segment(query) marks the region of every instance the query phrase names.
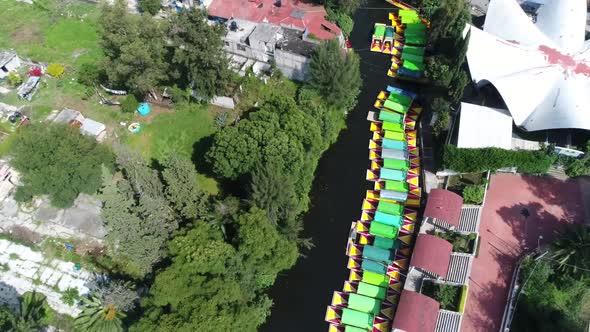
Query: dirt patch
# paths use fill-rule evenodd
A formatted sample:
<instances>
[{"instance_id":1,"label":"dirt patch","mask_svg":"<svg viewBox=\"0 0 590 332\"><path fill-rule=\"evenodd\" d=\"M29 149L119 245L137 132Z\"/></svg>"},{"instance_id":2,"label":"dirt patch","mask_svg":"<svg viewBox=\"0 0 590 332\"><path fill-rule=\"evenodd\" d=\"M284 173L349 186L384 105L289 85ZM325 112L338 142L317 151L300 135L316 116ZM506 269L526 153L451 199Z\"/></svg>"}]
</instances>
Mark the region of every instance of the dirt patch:
<instances>
[{"instance_id":1,"label":"dirt patch","mask_svg":"<svg viewBox=\"0 0 590 332\"><path fill-rule=\"evenodd\" d=\"M136 113L134 119L141 123L148 124L152 123L156 117L160 114L170 113L174 113L175 111L169 107L167 107L159 105L152 104L150 103L150 112L147 116L142 116Z\"/></svg>"},{"instance_id":2,"label":"dirt patch","mask_svg":"<svg viewBox=\"0 0 590 332\"><path fill-rule=\"evenodd\" d=\"M42 32L39 26L35 25L26 25L21 27L17 30L12 33L11 36L12 40L17 44L34 43L44 43L44 38Z\"/></svg>"}]
</instances>

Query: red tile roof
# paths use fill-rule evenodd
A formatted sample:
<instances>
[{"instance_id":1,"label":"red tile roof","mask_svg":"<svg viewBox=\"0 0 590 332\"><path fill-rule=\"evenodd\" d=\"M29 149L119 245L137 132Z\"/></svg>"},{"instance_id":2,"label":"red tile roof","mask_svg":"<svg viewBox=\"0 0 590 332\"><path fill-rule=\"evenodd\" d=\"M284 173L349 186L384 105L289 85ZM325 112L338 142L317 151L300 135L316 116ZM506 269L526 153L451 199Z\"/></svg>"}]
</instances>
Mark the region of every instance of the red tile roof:
<instances>
[{"instance_id":1,"label":"red tile roof","mask_svg":"<svg viewBox=\"0 0 590 332\"><path fill-rule=\"evenodd\" d=\"M452 253L452 244L445 240L430 234L419 234L417 238L410 264L412 266L424 269L437 274L443 278L446 278L449 266L451 251Z\"/></svg>"},{"instance_id":2,"label":"red tile roof","mask_svg":"<svg viewBox=\"0 0 590 332\"><path fill-rule=\"evenodd\" d=\"M332 39L339 35L341 31L338 26L330 22L325 19L326 13L324 7L316 5L310 2L306 2L295 0L282 0L280 8L275 5L276 0L214 0L207 9L210 16L220 17L225 19L238 18L255 22L268 22L276 25L289 26L302 30L306 29L320 39Z\"/></svg>"},{"instance_id":3,"label":"red tile roof","mask_svg":"<svg viewBox=\"0 0 590 332\"><path fill-rule=\"evenodd\" d=\"M426 217L436 218L444 221L454 226L458 226L463 202L462 197L450 191L442 189L432 189L429 193L425 210L423 215Z\"/></svg>"},{"instance_id":4,"label":"red tile roof","mask_svg":"<svg viewBox=\"0 0 590 332\"><path fill-rule=\"evenodd\" d=\"M427 296L413 291L403 290L402 292L393 323L393 329L399 329L408 332L434 332L435 330L437 318L440 307L439 303L435 300Z\"/></svg>"}]
</instances>

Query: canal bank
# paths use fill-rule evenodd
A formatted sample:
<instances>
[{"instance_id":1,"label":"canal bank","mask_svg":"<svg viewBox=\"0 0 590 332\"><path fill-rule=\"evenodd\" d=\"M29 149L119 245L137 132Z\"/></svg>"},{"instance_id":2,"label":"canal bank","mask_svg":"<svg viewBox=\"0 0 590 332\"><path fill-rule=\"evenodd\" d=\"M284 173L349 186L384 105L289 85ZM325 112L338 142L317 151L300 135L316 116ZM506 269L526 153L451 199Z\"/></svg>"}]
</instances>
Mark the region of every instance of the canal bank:
<instances>
[{"instance_id":1,"label":"canal bank","mask_svg":"<svg viewBox=\"0 0 590 332\"><path fill-rule=\"evenodd\" d=\"M305 227L303 236L312 238L315 248L302 253L307 256L300 258L295 267L280 276L270 292L274 305L268 321L260 330L264 332L285 331L326 331L328 327L324 320L325 311L335 289L340 289L347 276L345 249L351 222L360 216L361 201L370 185L365 179L366 170L369 165L367 148L370 136L369 124L366 120L367 111L373 108L373 104L379 91L396 82L385 74L391 63L388 56L368 51L374 22L387 22L387 15L392 6L381 0L369 0L354 14L355 26L350 39L353 47L361 57L361 72L363 84L357 105L347 118L347 129L343 130L337 142L324 154L318 166L311 196L312 206L304 219Z\"/></svg>"}]
</instances>

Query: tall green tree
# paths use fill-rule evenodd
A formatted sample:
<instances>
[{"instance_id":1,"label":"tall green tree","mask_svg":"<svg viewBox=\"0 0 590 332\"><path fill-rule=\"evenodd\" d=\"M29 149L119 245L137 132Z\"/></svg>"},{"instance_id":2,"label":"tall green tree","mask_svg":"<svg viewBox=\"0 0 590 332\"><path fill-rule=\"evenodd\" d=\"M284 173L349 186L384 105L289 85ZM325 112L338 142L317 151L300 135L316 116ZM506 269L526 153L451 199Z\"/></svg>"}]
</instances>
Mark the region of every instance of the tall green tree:
<instances>
[{"instance_id":1,"label":"tall green tree","mask_svg":"<svg viewBox=\"0 0 590 332\"><path fill-rule=\"evenodd\" d=\"M310 64L310 85L318 91L325 98L329 105L334 105L344 110L351 109L356 103L356 99L360 91L361 82L360 69L360 61L358 56L352 51L346 51L341 48L336 40L330 40L322 44L316 51L312 57Z\"/></svg>"},{"instance_id":2,"label":"tall green tree","mask_svg":"<svg viewBox=\"0 0 590 332\"><path fill-rule=\"evenodd\" d=\"M18 187L15 197L17 201L24 202L30 201L33 196L47 194L54 206L61 208L70 207L80 193L94 194L101 186L102 179L101 172L101 165L112 165L113 160L112 155L107 147L96 142L95 138L86 136L80 134L79 129L63 125L33 124L22 129L16 136L14 143L11 148L11 165L20 172L22 185Z\"/></svg>"},{"instance_id":3,"label":"tall green tree","mask_svg":"<svg viewBox=\"0 0 590 332\"><path fill-rule=\"evenodd\" d=\"M207 198L201 189L197 181L197 173L193 163L189 160L176 156L172 156L164 162L164 169L162 172L162 177L165 183L165 194L167 199L175 210L186 220L192 220L206 215L207 205Z\"/></svg>"},{"instance_id":4,"label":"tall green tree","mask_svg":"<svg viewBox=\"0 0 590 332\"><path fill-rule=\"evenodd\" d=\"M153 15L157 14L160 10L161 6L161 1L159 0L138 0L138 4L140 9L142 12L146 12L152 15Z\"/></svg>"},{"instance_id":5,"label":"tall green tree","mask_svg":"<svg viewBox=\"0 0 590 332\"><path fill-rule=\"evenodd\" d=\"M168 34L174 46L172 62L176 65L176 74L186 87L193 88L199 97L208 99L223 92L230 78L227 59L222 50L223 44L221 38L225 31L224 25L216 25L210 26L207 22L207 13L203 10L196 8L192 8L181 12L172 18Z\"/></svg>"},{"instance_id":6,"label":"tall green tree","mask_svg":"<svg viewBox=\"0 0 590 332\"><path fill-rule=\"evenodd\" d=\"M171 241L170 250L173 263L157 276L143 307L146 313L139 322L133 325L129 331L145 331L255 331L265 320L270 308L271 302L261 291L272 284L278 272L293 265L298 254L296 246L282 237L260 208L240 212L232 218L231 225L236 234L226 243L221 232L205 223L198 222L195 227L185 231Z\"/></svg>"},{"instance_id":7,"label":"tall green tree","mask_svg":"<svg viewBox=\"0 0 590 332\"><path fill-rule=\"evenodd\" d=\"M144 95L168 78L168 66L165 60L166 51L164 30L159 22L147 16L139 16L128 14L123 0L117 0L113 6L105 4L102 8L99 23L101 42L101 46L106 56L104 67L110 82L125 88L138 95Z\"/></svg>"},{"instance_id":8,"label":"tall green tree","mask_svg":"<svg viewBox=\"0 0 590 332\"><path fill-rule=\"evenodd\" d=\"M551 256L557 263L557 270L577 278L587 276L590 269L590 229L585 225L576 224L568 227L558 233L558 239L552 245L552 252Z\"/></svg>"}]
</instances>

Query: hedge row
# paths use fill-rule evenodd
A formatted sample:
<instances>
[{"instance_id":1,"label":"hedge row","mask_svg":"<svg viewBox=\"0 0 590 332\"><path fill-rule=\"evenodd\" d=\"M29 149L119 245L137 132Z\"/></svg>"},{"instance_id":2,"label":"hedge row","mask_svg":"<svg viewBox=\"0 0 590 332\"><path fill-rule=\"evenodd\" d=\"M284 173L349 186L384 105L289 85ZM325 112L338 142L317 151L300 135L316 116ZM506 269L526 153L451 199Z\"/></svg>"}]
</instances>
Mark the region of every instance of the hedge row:
<instances>
[{"instance_id":1,"label":"hedge row","mask_svg":"<svg viewBox=\"0 0 590 332\"><path fill-rule=\"evenodd\" d=\"M554 155L542 150L537 151L519 150L506 150L498 148L464 149L456 147L452 145L447 145L444 150L443 163L444 168L459 172L480 172L490 170L495 170L506 167L517 167L519 172L530 174L545 174L555 159Z\"/></svg>"}]
</instances>

